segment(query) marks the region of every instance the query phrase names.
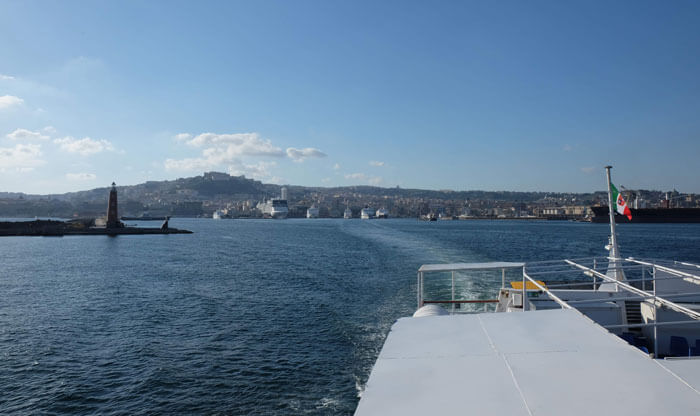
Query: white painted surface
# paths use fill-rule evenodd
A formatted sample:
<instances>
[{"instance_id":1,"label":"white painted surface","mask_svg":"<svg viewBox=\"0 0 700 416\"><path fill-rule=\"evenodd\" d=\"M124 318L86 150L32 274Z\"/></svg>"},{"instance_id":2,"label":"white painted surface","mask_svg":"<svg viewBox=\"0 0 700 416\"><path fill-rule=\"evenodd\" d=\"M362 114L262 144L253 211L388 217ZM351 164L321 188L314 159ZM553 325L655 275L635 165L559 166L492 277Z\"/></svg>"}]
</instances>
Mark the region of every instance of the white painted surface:
<instances>
[{"instance_id":1,"label":"white painted surface","mask_svg":"<svg viewBox=\"0 0 700 416\"><path fill-rule=\"evenodd\" d=\"M494 270L506 268L519 268L524 266L524 263L510 262L489 262L485 263L463 263L441 264L431 264L423 265L419 268L418 272L430 272L449 271L472 270Z\"/></svg>"},{"instance_id":2,"label":"white painted surface","mask_svg":"<svg viewBox=\"0 0 700 416\"><path fill-rule=\"evenodd\" d=\"M694 357L686 359L675 359L657 360L657 362L681 378L695 389L700 391L700 357Z\"/></svg>"},{"instance_id":3,"label":"white painted surface","mask_svg":"<svg viewBox=\"0 0 700 416\"><path fill-rule=\"evenodd\" d=\"M418 309L413 315L413 317L438 316L441 315L449 315L448 311L444 308L438 305L434 304L428 304Z\"/></svg>"},{"instance_id":4,"label":"white painted surface","mask_svg":"<svg viewBox=\"0 0 700 416\"><path fill-rule=\"evenodd\" d=\"M688 385L700 381L700 375L687 382L680 379L682 371L672 373L644 354L583 316L577 310L548 310L520 313L438 316L400 319L393 327L374 367L355 415L416 415L439 414L492 415L582 415L601 414L630 415L657 414L700 414L700 394ZM697 375L700 367L694 367Z\"/></svg>"}]
</instances>

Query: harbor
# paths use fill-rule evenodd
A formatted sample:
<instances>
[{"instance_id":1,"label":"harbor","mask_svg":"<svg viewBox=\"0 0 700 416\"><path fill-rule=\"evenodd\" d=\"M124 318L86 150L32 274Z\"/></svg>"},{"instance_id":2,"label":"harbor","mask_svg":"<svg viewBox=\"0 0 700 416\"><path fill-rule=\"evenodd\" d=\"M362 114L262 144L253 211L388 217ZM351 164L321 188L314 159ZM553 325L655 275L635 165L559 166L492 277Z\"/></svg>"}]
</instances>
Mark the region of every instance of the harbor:
<instances>
[{"instance_id":1,"label":"harbor","mask_svg":"<svg viewBox=\"0 0 700 416\"><path fill-rule=\"evenodd\" d=\"M589 416L700 415L700 31L700 1L530 2L516 1L207 1L0 1L4 40L0 59L0 416L50 415L479 416Z\"/></svg>"}]
</instances>

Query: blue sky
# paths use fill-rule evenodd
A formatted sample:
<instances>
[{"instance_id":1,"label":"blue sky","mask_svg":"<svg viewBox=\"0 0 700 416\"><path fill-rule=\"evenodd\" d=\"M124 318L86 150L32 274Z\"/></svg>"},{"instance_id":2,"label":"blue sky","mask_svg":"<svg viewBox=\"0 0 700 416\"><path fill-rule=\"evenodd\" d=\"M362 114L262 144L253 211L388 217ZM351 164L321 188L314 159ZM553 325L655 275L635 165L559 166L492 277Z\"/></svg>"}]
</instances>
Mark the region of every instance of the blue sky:
<instances>
[{"instance_id":1,"label":"blue sky","mask_svg":"<svg viewBox=\"0 0 700 416\"><path fill-rule=\"evenodd\" d=\"M268 182L323 186L367 184L435 189L535 190L584 192L605 189L603 165L613 164L613 181L626 187L700 192L700 3L692 1L541 2L537 1L432 2L386 1L140 2L0 1L0 191L43 193L88 189L112 183L127 184L197 175L212 170L241 174Z\"/></svg>"}]
</instances>

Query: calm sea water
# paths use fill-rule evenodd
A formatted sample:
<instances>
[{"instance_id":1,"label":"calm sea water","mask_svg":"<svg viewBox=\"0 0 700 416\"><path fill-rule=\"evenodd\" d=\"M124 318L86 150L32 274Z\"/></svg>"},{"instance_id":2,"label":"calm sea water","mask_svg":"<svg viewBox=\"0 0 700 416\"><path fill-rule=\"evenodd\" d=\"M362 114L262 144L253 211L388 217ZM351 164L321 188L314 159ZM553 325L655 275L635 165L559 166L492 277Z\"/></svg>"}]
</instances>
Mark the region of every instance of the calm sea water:
<instances>
[{"instance_id":1,"label":"calm sea water","mask_svg":"<svg viewBox=\"0 0 700 416\"><path fill-rule=\"evenodd\" d=\"M193 235L37 238L0 238L0 414L51 414L80 413L119 414L351 414L392 322L415 311L415 272L422 263L507 260L537 260L603 255L609 229L606 225L563 222L471 221L420 222L416 220L202 220L172 219L170 225L195 231ZM700 225L624 225L618 226L622 254L700 262ZM492 291L501 282L474 282L474 291Z\"/></svg>"}]
</instances>

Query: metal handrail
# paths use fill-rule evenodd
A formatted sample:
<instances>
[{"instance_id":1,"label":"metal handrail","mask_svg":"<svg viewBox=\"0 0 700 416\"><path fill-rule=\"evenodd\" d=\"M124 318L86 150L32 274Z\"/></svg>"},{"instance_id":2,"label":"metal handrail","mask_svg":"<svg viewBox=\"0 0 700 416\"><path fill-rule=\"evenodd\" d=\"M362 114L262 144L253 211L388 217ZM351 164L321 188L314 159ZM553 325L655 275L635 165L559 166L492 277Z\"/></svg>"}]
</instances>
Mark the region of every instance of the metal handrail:
<instances>
[{"instance_id":1,"label":"metal handrail","mask_svg":"<svg viewBox=\"0 0 700 416\"><path fill-rule=\"evenodd\" d=\"M527 310L526 303L527 305L526 286L525 278L531 282L542 291L548 294L548 296L556 302L564 309L573 309L570 305L555 295L548 289L540 284L535 280L528 276L523 267L523 277L522 300L522 305L523 311Z\"/></svg>"},{"instance_id":2,"label":"metal handrail","mask_svg":"<svg viewBox=\"0 0 700 416\"><path fill-rule=\"evenodd\" d=\"M473 299L469 300L423 300L423 304L460 304L481 303L496 303L500 301L497 299L490 299L478 300Z\"/></svg>"},{"instance_id":3,"label":"metal handrail","mask_svg":"<svg viewBox=\"0 0 700 416\"><path fill-rule=\"evenodd\" d=\"M656 295L634 287L622 281L619 281L599 272L581 265L579 265L569 260L564 261L579 268L590 272L610 283L613 283L631 292L643 295L644 296L649 296L653 298L655 302L658 302L671 309L685 314L695 319L700 319L700 313L694 311L690 309L681 306Z\"/></svg>"},{"instance_id":4,"label":"metal handrail","mask_svg":"<svg viewBox=\"0 0 700 416\"><path fill-rule=\"evenodd\" d=\"M664 266L646 262L642 261L632 258L628 258L624 260L637 263L646 266L650 266L668 273L676 275L680 277L687 278L691 278L700 281L700 276L690 273L684 272L671 268Z\"/></svg>"},{"instance_id":5,"label":"metal handrail","mask_svg":"<svg viewBox=\"0 0 700 416\"><path fill-rule=\"evenodd\" d=\"M603 325L604 328L609 329L614 329L634 327L653 327L675 325L700 324L700 320L687 320L685 321L669 321L665 322L643 323L631 323L627 324L607 325Z\"/></svg>"},{"instance_id":6,"label":"metal handrail","mask_svg":"<svg viewBox=\"0 0 700 416\"><path fill-rule=\"evenodd\" d=\"M500 269L502 273L501 292L522 293L522 311L526 311L539 300L550 300L555 302L563 309L575 309L574 305L581 305L589 303L600 303L630 301L635 301L651 303L655 311L659 308L666 308L688 316L690 320L658 322L656 311L654 315L654 321L649 323L627 323L623 313L623 324L609 325L599 325L610 330L625 328L635 328L654 327L654 354L659 355L657 328L663 326L700 324L700 312L686 307L678 303L683 297L700 296L700 292L686 292L664 293L663 297L656 294L656 281L683 280L689 283L700 283L700 274L694 274L692 268L700 269L700 265L690 263L678 262L673 263L690 269L679 270L665 265L633 258L596 257L584 259L570 259L522 264L518 266L476 269L474 271L496 270ZM559 274L564 274L581 273L591 279L595 292L596 284L612 285L627 293L614 296L615 292L608 292L610 296L593 299L585 299L565 301L557 295L555 287L591 285L591 281L559 282L546 286L535 280L536 276ZM452 272L452 300L423 300L424 282L423 270L418 273L418 303L420 308L424 304L451 304L453 314L458 304L484 304L484 311L488 303L498 303L502 299L455 299L455 270L446 269L441 271ZM506 269L522 268L522 288L505 288ZM619 280L606 274L612 270L630 271L632 279ZM630 284L639 281L652 283L652 290L646 291L647 284L641 289ZM528 294L534 292L546 293L547 297L540 297L536 300L528 298ZM657 271L666 273L663 277L657 277ZM592 264L592 268L583 264ZM559 294L568 292L564 290Z\"/></svg>"},{"instance_id":7,"label":"metal handrail","mask_svg":"<svg viewBox=\"0 0 700 416\"><path fill-rule=\"evenodd\" d=\"M550 284L548 282L547 286L549 289L570 286L578 286L591 285L592 283L591 281L583 282L577 281L572 282L565 282ZM626 279L625 282L650 282L666 280L673 280L684 279L683 277L677 276L673 276L671 277L650 278L630 279Z\"/></svg>"},{"instance_id":8,"label":"metal handrail","mask_svg":"<svg viewBox=\"0 0 700 416\"><path fill-rule=\"evenodd\" d=\"M463 272L463 268L447 269L443 269L438 271L424 270L422 265L418 272L417 279L417 299L418 309L427 303L445 303L453 305L452 311L454 312L454 305L461 303L488 303L486 302L462 302L455 299L456 291L455 282L456 272ZM451 301L428 301L424 299L425 277L426 273L440 273L451 273L451 278L452 282L451 287ZM506 270L521 268L524 266L524 263L517 263L517 267L514 263L497 263L490 268L488 264L484 263L484 267L475 268L469 270L476 271L501 271L501 286L505 286L505 278ZM494 302L498 302L497 298Z\"/></svg>"}]
</instances>

